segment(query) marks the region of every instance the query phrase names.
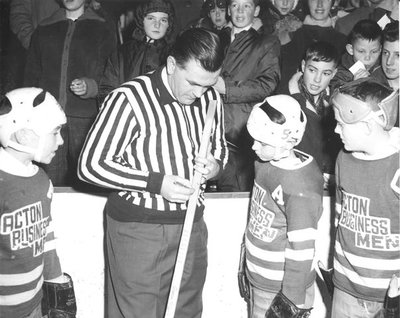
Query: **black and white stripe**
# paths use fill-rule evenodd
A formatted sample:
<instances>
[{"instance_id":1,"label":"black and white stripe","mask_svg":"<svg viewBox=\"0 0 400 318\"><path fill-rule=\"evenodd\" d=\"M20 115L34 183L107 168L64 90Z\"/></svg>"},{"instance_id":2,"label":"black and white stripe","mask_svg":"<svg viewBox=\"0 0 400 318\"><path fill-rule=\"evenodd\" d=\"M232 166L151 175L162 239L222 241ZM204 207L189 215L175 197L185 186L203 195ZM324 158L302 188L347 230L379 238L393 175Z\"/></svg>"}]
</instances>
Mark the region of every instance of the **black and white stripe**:
<instances>
[{"instance_id":1,"label":"black and white stripe","mask_svg":"<svg viewBox=\"0 0 400 318\"><path fill-rule=\"evenodd\" d=\"M178 175L187 179L191 179L193 175L194 159L198 153L208 105L210 100L218 100L218 106L213 127L212 152L215 158L225 164L227 160L227 153L223 125L223 112L219 94L210 88L201 98L200 102L188 106L180 104L167 93L166 87L156 87L156 84L167 85L161 79L160 71L149 75L139 77L115 90L108 96L87 138L81 154L78 170L79 177L84 181L105 187L120 190L126 190L120 194L133 204L161 211L166 210L178 210L185 209L185 205L176 205L165 200L159 195L147 191L152 174L171 175Z\"/></svg>"}]
</instances>

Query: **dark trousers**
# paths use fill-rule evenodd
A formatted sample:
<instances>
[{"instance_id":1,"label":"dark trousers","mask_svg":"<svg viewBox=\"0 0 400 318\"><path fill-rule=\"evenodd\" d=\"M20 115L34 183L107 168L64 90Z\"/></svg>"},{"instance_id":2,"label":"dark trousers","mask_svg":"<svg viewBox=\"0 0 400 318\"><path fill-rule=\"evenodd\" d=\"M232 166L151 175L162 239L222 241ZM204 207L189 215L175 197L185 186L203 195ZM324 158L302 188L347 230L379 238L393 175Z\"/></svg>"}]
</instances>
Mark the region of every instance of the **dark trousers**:
<instances>
[{"instance_id":1,"label":"dark trousers","mask_svg":"<svg viewBox=\"0 0 400 318\"><path fill-rule=\"evenodd\" d=\"M106 242L107 246L107 318L164 318L181 233L182 225L153 224L130 222L119 222L107 216ZM194 223L179 293L175 314L175 318L200 318L202 311L202 292L206 276L207 264L207 229L205 223L202 219Z\"/></svg>"}]
</instances>

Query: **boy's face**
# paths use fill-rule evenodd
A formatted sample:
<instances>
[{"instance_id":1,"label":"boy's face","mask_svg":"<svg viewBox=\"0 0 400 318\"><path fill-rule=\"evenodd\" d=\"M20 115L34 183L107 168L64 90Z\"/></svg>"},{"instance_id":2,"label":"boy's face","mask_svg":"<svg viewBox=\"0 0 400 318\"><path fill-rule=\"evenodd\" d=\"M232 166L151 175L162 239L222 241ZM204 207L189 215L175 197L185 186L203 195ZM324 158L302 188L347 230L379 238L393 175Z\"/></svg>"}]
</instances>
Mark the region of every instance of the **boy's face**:
<instances>
[{"instance_id":1,"label":"boy's face","mask_svg":"<svg viewBox=\"0 0 400 318\"><path fill-rule=\"evenodd\" d=\"M275 0L274 2L274 6L277 8L281 15L285 15L289 14L292 9L293 9L294 1L295 0Z\"/></svg>"},{"instance_id":2,"label":"boy's face","mask_svg":"<svg viewBox=\"0 0 400 318\"><path fill-rule=\"evenodd\" d=\"M253 0L231 0L228 11L232 21L233 25L237 28L244 28L252 24L255 17L257 17L260 9L258 5L256 7Z\"/></svg>"},{"instance_id":3,"label":"boy's face","mask_svg":"<svg viewBox=\"0 0 400 318\"><path fill-rule=\"evenodd\" d=\"M323 22L324 21L328 19L332 2L332 0L308 0L308 4L311 17L315 20Z\"/></svg>"},{"instance_id":4,"label":"boy's face","mask_svg":"<svg viewBox=\"0 0 400 318\"><path fill-rule=\"evenodd\" d=\"M209 15L210 18L212 22L215 27L219 28L225 25L226 23L226 8L220 8L217 6L214 7L214 8L210 10Z\"/></svg>"},{"instance_id":5,"label":"boy's face","mask_svg":"<svg viewBox=\"0 0 400 318\"><path fill-rule=\"evenodd\" d=\"M386 77L391 80L394 80L399 79L399 41L389 42L390 41L385 41L383 45L382 56L382 68Z\"/></svg>"},{"instance_id":6,"label":"boy's face","mask_svg":"<svg viewBox=\"0 0 400 318\"><path fill-rule=\"evenodd\" d=\"M78 10L83 7L86 1L87 0L62 0L64 7L69 11L74 11Z\"/></svg>"},{"instance_id":7,"label":"boy's face","mask_svg":"<svg viewBox=\"0 0 400 318\"><path fill-rule=\"evenodd\" d=\"M151 12L146 15L144 19L144 30L145 32L148 37L154 40L158 40L164 37L165 36L169 25L168 18L168 14L163 12Z\"/></svg>"},{"instance_id":8,"label":"boy's face","mask_svg":"<svg viewBox=\"0 0 400 318\"><path fill-rule=\"evenodd\" d=\"M363 145L365 142L365 131L364 131L366 123L361 121L352 124L348 124L344 123L340 117L338 110L334 107L335 118L337 122L336 129L335 127L335 132L340 135L340 137L344 145L344 148L348 151L363 151Z\"/></svg>"},{"instance_id":9,"label":"boy's face","mask_svg":"<svg viewBox=\"0 0 400 318\"><path fill-rule=\"evenodd\" d=\"M350 44L347 45L346 48L349 54L353 56L353 62L361 61L368 70L375 65L378 60L380 56L381 50L381 45L379 40L370 41L366 39L356 39L352 45Z\"/></svg>"},{"instance_id":10,"label":"boy's face","mask_svg":"<svg viewBox=\"0 0 400 318\"><path fill-rule=\"evenodd\" d=\"M61 132L61 126L59 126L50 132L38 137L38 151L40 154L40 158L36 158L40 163L49 164L55 155L57 150L64 142L60 132Z\"/></svg>"},{"instance_id":11,"label":"boy's face","mask_svg":"<svg viewBox=\"0 0 400 318\"><path fill-rule=\"evenodd\" d=\"M336 73L336 67L333 61L328 62L320 61L314 61L310 59L306 63L303 59L302 64L302 69L304 82L308 92L313 96L317 96L327 88L331 80Z\"/></svg>"}]
</instances>

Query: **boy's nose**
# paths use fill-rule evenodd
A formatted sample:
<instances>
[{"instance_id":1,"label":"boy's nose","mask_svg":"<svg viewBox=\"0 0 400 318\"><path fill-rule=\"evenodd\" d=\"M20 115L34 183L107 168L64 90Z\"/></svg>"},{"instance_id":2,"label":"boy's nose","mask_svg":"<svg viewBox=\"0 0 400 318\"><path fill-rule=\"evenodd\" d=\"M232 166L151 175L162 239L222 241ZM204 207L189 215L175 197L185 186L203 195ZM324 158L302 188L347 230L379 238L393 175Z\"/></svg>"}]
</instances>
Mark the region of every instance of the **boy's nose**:
<instances>
[{"instance_id":1,"label":"boy's nose","mask_svg":"<svg viewBox=\"0 0 400 318\"><path fill-rule=\"evenodd\" d=\"M322 8L323 0L318 0L317 3L317 8Z\"/></svg>"},{"instance_id":2,"label":"boy's nose","mask_svg":"<svg viewBox=\"0 0 400 318\"><path fill-rule=\"evenodd\" d=\"M155 19L154 26L157 28L159 28L161 23L160 21L156 20Z\"/></svg>"},{"instance_id":3,"label":"boy's nose","mask_svg":"<svg viewBox=\"0 0 400 318\"><path fill-rule=\"evenodd\" d=\"M289 0L283 0L283 2L282 3L285 8L288 4L289 2Z\"/></svg>"},{"instance_id":4,"label":"boy's nose","mask_svg":"<svg viewBox=\"0 0 400 318\"><path fill-rule=\"evenodd\" d=\"M386 64L386 65L390 66L394 64L394 55L390 54L387 59Z\"/></svg>"},{"instance_id":5,"label":"boy's nose","mask_svg":"<svg viewBox=\"0 0 400 318\"><path fill-rule=\"evenodd\" d=\"M314 78L314 80L316 83L320 83L321 82L322 74L321 73L317 73Z\"/></svg>"}]
</instances>

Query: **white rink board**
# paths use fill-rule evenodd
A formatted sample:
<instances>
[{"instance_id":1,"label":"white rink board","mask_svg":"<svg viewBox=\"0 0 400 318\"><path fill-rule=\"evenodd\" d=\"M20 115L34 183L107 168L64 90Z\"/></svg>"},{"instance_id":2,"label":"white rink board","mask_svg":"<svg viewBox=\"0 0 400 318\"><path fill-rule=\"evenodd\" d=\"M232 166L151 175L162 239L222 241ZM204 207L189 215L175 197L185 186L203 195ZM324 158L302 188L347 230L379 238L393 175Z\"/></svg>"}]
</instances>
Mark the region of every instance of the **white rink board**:
<instances>
[{"instance_id":1,"label":"white rink board","mask_svg":"<svg viewBox=\"0 0 400 318\"><path fill-rule=\"evenodd\" d=\"M78 308L77 318L83 318L104 317L104 292L103 209L106 201L106 197L74 192L65 188L59 188L54 195L52 210L56 233L58 238L57 247L63 270L71 275L74 281ZM221 194L207 194L205 217L209 232L208 247L208 272L203 294L204 305L203 318L227 317L234 318L247 318L246 304L240 297L237 285L237 274L240 246L247 216L248 194L244 193ZM329 222L330 212L329 197L324 197L324 213L320 223L322 225L316 253L318 258L327 264L329 242ZM325 317L326 310L317 289L315 304L311 318L321 318Z\"/></svg>"}]
</instances>

